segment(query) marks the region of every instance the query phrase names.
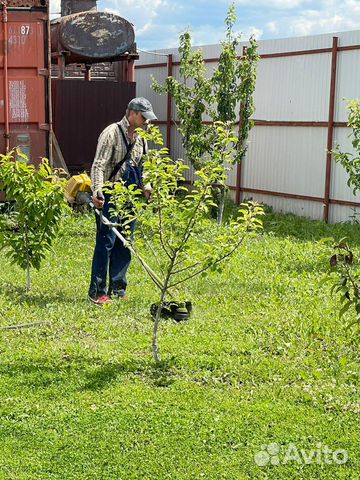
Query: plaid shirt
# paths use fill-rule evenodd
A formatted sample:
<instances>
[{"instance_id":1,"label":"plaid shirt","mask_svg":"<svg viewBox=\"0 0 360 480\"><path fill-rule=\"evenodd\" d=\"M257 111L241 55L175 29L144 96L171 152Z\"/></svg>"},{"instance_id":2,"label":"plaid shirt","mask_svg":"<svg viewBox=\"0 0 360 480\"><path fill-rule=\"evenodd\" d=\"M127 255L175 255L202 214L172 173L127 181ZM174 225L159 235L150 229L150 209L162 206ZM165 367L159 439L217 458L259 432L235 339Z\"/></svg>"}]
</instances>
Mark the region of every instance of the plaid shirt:
<instances>
[{"instance_id":1,"label":"plaid shirt","mask_svg":"<svg viewBox=\"0 0 360 480\"><path fill-rule=\"evenodd\" d=\"M123 160L126 154L127 149L117 123L113 123L104 129L100 135L98 141L96 153L91 170L92 191L95 193L102 189L103 184L110 180L110 176L115 166ZM131 152L131 162L137 167L141 162L144 151L144 141L145 143L145 153L148 149L146 140L141 139L135 132L134 138L135 144ZM130 125L125 115L120 122L120 126L128 139L128 130ZM125 163L121 167L113 180L118 181L122 176L126 167ZM151 185L145 185L144 189L151 189Z\"/></svg>"}]
</instances>

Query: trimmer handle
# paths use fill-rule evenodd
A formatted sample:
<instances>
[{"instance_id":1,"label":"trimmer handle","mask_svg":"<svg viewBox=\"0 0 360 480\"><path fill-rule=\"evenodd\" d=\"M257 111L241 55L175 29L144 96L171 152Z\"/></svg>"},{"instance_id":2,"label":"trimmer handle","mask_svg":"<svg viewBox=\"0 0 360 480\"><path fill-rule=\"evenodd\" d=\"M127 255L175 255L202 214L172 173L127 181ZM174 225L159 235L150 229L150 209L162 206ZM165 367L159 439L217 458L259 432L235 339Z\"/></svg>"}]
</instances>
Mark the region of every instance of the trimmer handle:
<instances>
[{"instance_id":1,"label":"trimmer handle","mask_svg":"<svg viewBox=\"0 0 360 480\"><path fill-rule=\"evenodd\" d=\"M99 200L104 201L105 199L105 198L102 192L100 191L98 191L96 195L96 198ZM103 208L101 207L95 207L99 209L97 210L101 210Z\"/></svg>"}]
</instances>

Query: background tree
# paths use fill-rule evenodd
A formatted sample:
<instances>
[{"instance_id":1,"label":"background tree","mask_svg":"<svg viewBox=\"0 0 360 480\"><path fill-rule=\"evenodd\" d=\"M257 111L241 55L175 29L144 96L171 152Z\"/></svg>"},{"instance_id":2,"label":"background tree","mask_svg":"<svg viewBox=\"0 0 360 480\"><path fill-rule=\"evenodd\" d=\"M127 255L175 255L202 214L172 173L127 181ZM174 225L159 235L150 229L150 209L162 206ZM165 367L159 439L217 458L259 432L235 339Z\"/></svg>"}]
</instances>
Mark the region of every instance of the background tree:
<instances>
[{"instance_id":1,"label":"background tree","mask_svg":"<svg viewBox=\"0 0 360 480\"><path fill-rule=\"evenodd\" d=\"M223 122L235 122L237 118L237 109L239 101L240 103L240 116L237 151L234 161L239 163L243 158L246 152L246 144L250 130L253 126L253 122L250 118L255 110L253 95L255 90L257 65L259 60L259 56L257 52L258 45L253 35L249 39L250 46L246 47L243 55L239 56L238 48L240 44L241 36L234 33L234 29L237 19L234 3L229 9L225 22L226 26L226 39L221 43L222 47L222 51L219 58L218 66L211 79L216 105L216 109L214 113L214 119Z\"/></svg>"},{"instance_id":2,"label":"background tree","mask_svg":"<svg viewBox=\"0 0 360 480\"><path fill-rule=\"evenodd\" d=\"M346 239L342 239L339 243L334 246L335 251L330 260L330 274L328 279L332 280L333 284L330 291L339 294L342 306L338 316L342 317L352 306L355 310L356 314L356 321L351 323L360 323L360 265L358 256L354 255L346 241ZM349 136L352 138L352 145L356 153L354 154L342 152L338 144L333 152L335 160L344 167L349 177L347 183L352 190L354 195L360 190L360 100L350 100L347 104L348 112L348 125L352 130Z\"/></svg>"},{"instance_id":3,"label":"background tree","mask_svg":"<svg viewBox=\"0 0 360 480\"><path fill-rule=\"evenodd\" d=\"M352 140L352 145L356 153L355 155L350 153L341 152L339 144L334 151L334 159L343 166L348 174L348 184L353 190L354 196L360 189L360 101L355 99L348 101L347 106L349 112L348 117L348 125L352 130L350 137Z\"/></svg>"},{"instance_id":4,"label":"background tree","mask_svg":"<svg viewBox=\"0 0 360 480\"><path fill-rule=\"evenodd\" d=\"M234 34L234 27L237 20L234 3L229 8L228 14L225 21L226 25L226 39L221 43L222 47L222 51L219 58L218 66L211 79L216 105L216 110L214 113L214 119L223 122L235 123L237 116L237 112L239 112L239 125L237 146L234 157L230 159L232 164L237 164L244 158L247 148L247 141L253 122L250 117L255 111L253 96L255 90L256 80L256 70L259 57L257 51L257 44L253 36L249 38L250 47L244 48L244 55L239 56L238 48L240 44L240 35ZM226 192L226 188L221 188L219 197L218 220L220 224L223 216L224 205ZM238 109L238 102L240 106Z\"/></svg>"},{"instance_id":5,"label":"background tree","mask_svg":"<svg viewBox=\"0 0 360 480\"><path fill-rule=\"evenodd\" d=\"M66 204L64 199L63 184L58 177L58 172L53 171L50 167L47 159L43 159L38 167L27 163L27 158L18 150L14 159L14 152L0 156L0 189L5 191L7 201L13 202L10 217L6 215L0 215L0 244L3 250L8 251L12 263L18 265L27 272L27 290L30 290L31 284L30 267L40 270L41 262L50 248L58 230L61 216Z\"/></svg>"},{"instance_id":6,"label":"background tree","mask_svg":"<svg viewBox=\"0 0 360 480\"><path fill-rule=\"evenodd\" d=\"M206 79L206 67L204 62L202 50L193 50L191 40L191 36L190 32L181 33L179 42L180 64L179 69L180 81L176 80L173 76L167 77L164 85L159 84L157 80L153 77L152 87L158 94L167 93L173 97L179 119L179 123L175 123L183 139L183 145L185 149L187 158L195 168L199 167L202 163L202 157L211 147L207 133L207 127L203 122L204 115L211 115L214 98L211 79Z\"/></svg>"},{"instance_id":7,"label":"background tree","mask_svg":"<svg viewBox=\"0 0 360 480\"><path fill-rule=\"evenodd\" d=\"M180 36L180 44L179 48L180 58L180 82L173 77L167 77L164 85L160 85L153 77L153 89L160 94L165 92L173 96L180 122L177 126L182 137L187 159L196 169L214 156L220 157L214 152L218 145L212 140L213 132L209 125L203 123L204 117L230 124L234 124L237 118L237 108L240 103L239 113L240 117L237 147L233 155L228 158L228 162L232 164L240 163L246 152L248 135L253 124L250 118L254 111L253 97L256 80L256 69L259 58L257 51L257 44L253 36L249 40L250 45L242 56L238 50L240 43L240 36L234 33L234 27L237 21L234 3L229 9L226 19L226 39L221 43L222 49L219 59L218 66L210 78L206 78L206 67L201 50L193 50L190 33L186 32ZM225 185L215 187L220 190L218 219L221 224L226 189Z\"/></svg>"}]
</instances>

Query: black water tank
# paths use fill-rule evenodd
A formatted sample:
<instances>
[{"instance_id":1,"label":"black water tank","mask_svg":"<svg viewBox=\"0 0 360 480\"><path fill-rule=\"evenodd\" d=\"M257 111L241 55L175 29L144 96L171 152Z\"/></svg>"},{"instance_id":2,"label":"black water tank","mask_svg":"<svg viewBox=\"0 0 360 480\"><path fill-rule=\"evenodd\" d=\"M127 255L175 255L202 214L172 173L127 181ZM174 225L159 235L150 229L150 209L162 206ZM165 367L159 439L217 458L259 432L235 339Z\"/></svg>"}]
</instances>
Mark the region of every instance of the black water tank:
<instances>
[{"instance_id":1,"label":"black water tank","mask_svg":"<svg viewBox=\"0 0 360 480\"><path fill-rule=\"evenodd\" d=\"M92 11L88 11L57 18L51 22L51 49L53 53L64 53L66 64L73 63L81 63L90 64L117 60L126 53L136 53L135 36L133 27L126 19L111 13ZM52 61L57 62L56 57Z\"/></svg>"}]
</instances>

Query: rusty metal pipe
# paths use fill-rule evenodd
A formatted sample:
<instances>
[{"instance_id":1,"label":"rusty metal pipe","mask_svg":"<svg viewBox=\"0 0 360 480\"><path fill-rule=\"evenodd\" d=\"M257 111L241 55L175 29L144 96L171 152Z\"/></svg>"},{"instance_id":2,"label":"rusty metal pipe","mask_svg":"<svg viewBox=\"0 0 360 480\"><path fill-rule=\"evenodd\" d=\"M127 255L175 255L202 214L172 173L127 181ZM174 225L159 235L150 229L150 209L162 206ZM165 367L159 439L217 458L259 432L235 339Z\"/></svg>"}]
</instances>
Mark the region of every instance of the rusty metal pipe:
<instances>
[{"instance_id":1,"label":"rusty metal pipe","mask_svg":"<svg viewBox=\"0 0 360 480\"><path fill-rule=\"evenodd\" d=\"M135 69L134 60L130 60L129 62L128 60L128 74L127 81L130 82L135 82Z\"/></svg>"},{"instance_id":2,"label":"rusty metal pipe","mask_svg":"<svg viewBox=\"0 0 360 480\"><path fill-rule=\"evenodd\" d=\"M10 149L10 138L9 115L9 93L8 70L8 27L7 6L7 2L6 0L2 2L3 8L3 19L4 37L4 107L5 129L5 133L4 131L6 154Z\"/></svg>"},{"instance_id":3,"label":"rusty metal pipe","mask_svg":"<svg viewBox=\"0 0 360 480\"><path fill-rule=\"evenodd\" d=\"M91 81L91 65L86 65L85 68L85 81Z\"/></svg>"}]
</instances>

